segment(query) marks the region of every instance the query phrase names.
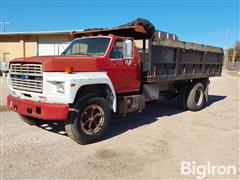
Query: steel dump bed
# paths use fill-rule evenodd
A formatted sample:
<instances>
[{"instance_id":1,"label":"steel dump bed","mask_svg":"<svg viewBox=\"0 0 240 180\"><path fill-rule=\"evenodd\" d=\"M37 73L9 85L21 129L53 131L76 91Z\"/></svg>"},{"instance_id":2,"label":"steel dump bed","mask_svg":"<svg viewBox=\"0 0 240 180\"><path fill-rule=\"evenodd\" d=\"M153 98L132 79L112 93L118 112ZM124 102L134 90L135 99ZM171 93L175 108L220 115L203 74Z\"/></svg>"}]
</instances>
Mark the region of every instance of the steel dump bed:
<instances>
[{"instance_id":1,"label":"steel dump bed","mask_svg":"<svg viewBox=\"0 0 240 180\"><path fill-rule=\"evenodd\" d=\"M145 63L147 71L144 72L144 81L149 82L156 82L164 80L182 80L189 79L202 78L216 76L220 76L222 71L223 49L221 48L210 46L192 43L180 41L166 39L164 40L155 40L150 43L149 55L148 63Z\"/></svg>"}]
</instances>

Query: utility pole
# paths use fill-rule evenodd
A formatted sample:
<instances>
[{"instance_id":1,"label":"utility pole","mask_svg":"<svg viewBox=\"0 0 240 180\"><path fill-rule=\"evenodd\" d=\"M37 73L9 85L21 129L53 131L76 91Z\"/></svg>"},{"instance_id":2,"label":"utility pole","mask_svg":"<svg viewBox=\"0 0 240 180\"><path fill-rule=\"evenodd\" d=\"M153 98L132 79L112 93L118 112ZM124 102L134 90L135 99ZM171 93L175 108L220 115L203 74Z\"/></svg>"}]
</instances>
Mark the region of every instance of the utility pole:
<instances>
[{"instance_id":1,"label":"utility pole","mask_svg":"<svg viewBox=\"0 0 240 180\"><path fill-rule=\"evenodd\" d=\"M228 45L229 37L229 33L228 29L226 29L225 40L225 48L224 46L225 54L225 62L224 65L225 63L225 68L228 68Z\"/></svg>"},{"instance_id":2,"label":"utility pole","mask_svg":"<svg viewBox=\"0 0 240 180\"><path fill-rule=\"evenodd\" d=\"M11 24L8 22L4 21L0 21L0 25L1 24L3 28L3 32L5 32L6 28L5 26Z\"/></svg>"}]
</instances>

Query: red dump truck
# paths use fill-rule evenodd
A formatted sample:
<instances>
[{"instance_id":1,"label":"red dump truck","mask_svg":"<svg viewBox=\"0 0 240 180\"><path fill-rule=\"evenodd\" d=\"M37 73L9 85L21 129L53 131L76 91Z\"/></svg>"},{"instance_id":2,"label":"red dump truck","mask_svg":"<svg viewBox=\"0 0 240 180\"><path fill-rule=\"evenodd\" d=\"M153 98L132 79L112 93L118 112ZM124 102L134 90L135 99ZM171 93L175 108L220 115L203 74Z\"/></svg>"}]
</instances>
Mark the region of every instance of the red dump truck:
<instances>
[{"instance_id":1,"label":"red dump truck","mask_svg":"<svg viewBox=\"0 0 240 180\"><path fill-rule=\"evenodd\" d=\"M67 133L72 139L81 144L91 143L99 140L107 131L111 122L111 115L115 113L125 116L131 112L140 112L144 110L146 102L151 101L158 100L162 95L168 98L176 98L180 106L185 110L197 111L201 109L208 98L209 77L220 76L222 68L223 50L217 47L179 41L176 35L158 31L156 31L154 27L149 21L143 20L138 20L128 24L115 28L103 29L91 29L80 32L72 32L72 35L76 38L64 51L61 56L45 56L13 59L10 63L9 68L8 83L11 93L8 97L8 108L18 113L23 117L28 119L57 120L65 122L65 129Z\"/></svg>"}]
</instances>

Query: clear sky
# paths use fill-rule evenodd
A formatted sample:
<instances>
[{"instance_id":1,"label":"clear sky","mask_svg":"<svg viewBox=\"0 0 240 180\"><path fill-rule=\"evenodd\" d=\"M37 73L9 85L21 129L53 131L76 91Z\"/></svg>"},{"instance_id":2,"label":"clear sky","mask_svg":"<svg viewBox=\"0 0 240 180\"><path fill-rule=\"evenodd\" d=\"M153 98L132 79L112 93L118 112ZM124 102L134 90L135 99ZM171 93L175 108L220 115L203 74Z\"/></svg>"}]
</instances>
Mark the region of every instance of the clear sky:
<instances>
[{"instance_id":1,"label":"clear sky","mask_svg":"<svg viewBox=\"0 0 240 180\"><path fill-rule=\"evenodd\" d=\"M225 47L227 28L229 32L228 46L233 46L235 41L240 37L239 19L240 4L239 0L187 0L183 1L171 0L115 0L88 0L39 0L1 0L1 7L0 11L1 21L7 21L11 24L6 25L6 32L58 31L65 30L76 30L97 27L113 27L133 20L139 17L145 18L149 20L155 25L157 29L177 34L181 40L207 44Z\"/></svg>"}]
</instances>

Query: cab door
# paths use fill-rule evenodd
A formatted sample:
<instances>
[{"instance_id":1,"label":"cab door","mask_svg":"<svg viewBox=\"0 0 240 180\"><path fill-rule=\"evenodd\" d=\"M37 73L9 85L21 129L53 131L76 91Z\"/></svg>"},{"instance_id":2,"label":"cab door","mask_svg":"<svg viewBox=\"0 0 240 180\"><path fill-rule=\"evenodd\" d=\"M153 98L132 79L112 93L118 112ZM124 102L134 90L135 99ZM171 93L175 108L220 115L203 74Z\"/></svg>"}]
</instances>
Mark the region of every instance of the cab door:
<instances>
[{"instance_id":1,"label":"cab door","mask_svg":"<svg viewBox=\"0 0 240 180\"><path fill-rule=\"evenodd\" d=\"M108 75L110 78L113 84L117 94L122 93L135 92L139 91L139 89L141 81L141 66L140 66L138 53L135 48L134 43L132 39L118 38L116 38L112 46L110 54L109 53L110 65L108 71ZM130 48L126 46L126 40L131 41L132 41L131 53L129 53L133 55L126 58L124 58L124 51L126 51L126 48Z\"/></svg>"}]
</instances>

